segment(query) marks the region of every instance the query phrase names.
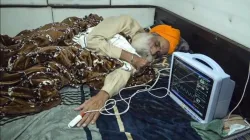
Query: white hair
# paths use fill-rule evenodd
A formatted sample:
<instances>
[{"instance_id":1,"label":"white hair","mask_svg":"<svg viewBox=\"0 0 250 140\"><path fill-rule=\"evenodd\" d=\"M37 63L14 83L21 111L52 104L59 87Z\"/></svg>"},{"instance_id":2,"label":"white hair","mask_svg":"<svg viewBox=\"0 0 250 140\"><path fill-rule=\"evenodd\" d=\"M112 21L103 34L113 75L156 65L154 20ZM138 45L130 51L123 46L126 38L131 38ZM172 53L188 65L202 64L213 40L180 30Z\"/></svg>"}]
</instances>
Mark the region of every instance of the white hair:
<instances>
[{"instance_id":1,"label":"white hair","mask_svg":"<svg viewBox=\"0 0 250 140\"><path fill-rule=\"evenodd\" d=\"M153 35L149 33L139 33L133 40L131 44L136 50L136 51L141 57L146 58L150 63L153 59L153 57L150 51L150 42L154 36L155 35Z\"/></svg>"}]
</instances>

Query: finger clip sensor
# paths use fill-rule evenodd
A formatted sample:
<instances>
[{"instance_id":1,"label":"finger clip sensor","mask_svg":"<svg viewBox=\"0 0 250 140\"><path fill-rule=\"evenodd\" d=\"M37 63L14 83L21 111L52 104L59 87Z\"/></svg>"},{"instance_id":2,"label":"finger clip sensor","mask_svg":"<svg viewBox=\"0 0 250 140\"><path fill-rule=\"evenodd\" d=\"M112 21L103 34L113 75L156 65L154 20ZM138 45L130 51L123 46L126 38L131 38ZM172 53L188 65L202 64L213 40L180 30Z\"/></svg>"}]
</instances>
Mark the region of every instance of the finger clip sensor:
<instances>
[{"instance_id":1,"label":"finger clip sensor","mask_svg":"<svg viewBox=\"0 0 250 140\"><path fill-rule=\"evenodd\" d=\"M69 128L71 128L75 126L83 117L85 113L81 113L81 114L76 116L68 125Z\"/></svg>"}]
</instances>

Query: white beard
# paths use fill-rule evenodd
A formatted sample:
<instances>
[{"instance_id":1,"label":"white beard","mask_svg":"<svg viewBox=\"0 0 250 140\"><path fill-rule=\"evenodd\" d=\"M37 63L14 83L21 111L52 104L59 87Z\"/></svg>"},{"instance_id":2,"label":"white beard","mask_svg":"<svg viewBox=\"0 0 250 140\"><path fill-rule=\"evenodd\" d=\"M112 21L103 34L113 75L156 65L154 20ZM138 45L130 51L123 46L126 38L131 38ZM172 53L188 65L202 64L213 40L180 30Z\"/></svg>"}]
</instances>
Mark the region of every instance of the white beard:
<instances>
[{"instance_id":1,"label":"white beard","mask_svg":"<svg viewBox=\"0 0 250 140\"><path fill-rule=\"evenodd\" d=\"M153 59L153 57L150 52L150 47L149 45L151 40L154 36L152 34L146 33L141 33L139 34L138 34L136 38L132 41L131 45L136 49L136 51L141 57L146 58L150 63Z\"/></svg>"}]
</instances>

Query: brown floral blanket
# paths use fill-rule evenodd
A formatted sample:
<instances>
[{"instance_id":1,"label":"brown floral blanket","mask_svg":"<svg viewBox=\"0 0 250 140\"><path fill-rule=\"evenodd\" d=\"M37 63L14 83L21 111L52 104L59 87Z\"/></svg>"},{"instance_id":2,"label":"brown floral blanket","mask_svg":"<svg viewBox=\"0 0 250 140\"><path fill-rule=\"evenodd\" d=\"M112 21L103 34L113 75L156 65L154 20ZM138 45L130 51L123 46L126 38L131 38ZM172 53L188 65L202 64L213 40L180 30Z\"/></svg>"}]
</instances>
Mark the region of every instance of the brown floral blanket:
<instances>
[{"instance_id":1,"label":"brown floral blanket","mask_svg":"<svg viewBox=\"0 0 250 140\"><path fill-rule=\"evenodd\" d=\"M86 84L94 88L99 89L102 87L106 75L115 69L119 68L122 65L120 61L108 57L100 56L83 49L71 39L77 34L84 31L88 28L96 25L103 20L102 17L92 14L83 18L71 17L66 19L59 23L53 23L47 24L39 28L32 30L25 30L14 37L10 37L6 35L0 35L0 92L0 116L10 116L31 113L36 113L53 107L61 103L61 99L59 94L59 90L66 85L76 86L80 84ZM155 75L154 71L151 67L147 67L139 73L131 77L127 85L129 86L139 84L148 83L154 79Z\"/></svg>"}]
</instances>

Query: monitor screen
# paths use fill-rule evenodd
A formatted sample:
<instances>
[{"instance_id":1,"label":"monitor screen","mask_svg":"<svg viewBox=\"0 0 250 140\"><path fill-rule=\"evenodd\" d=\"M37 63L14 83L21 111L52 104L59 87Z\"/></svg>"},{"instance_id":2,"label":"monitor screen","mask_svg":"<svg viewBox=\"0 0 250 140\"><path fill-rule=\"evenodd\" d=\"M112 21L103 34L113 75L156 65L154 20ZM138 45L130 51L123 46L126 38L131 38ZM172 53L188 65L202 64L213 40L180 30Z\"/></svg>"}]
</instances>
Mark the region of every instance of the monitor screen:
<instances>
[{"instance_id":1,"label":"monitor screen","mask_svg":"<svg viewBox=\"0 0 250 140\"><path fill-rule=\"evenodd\" d=\"M189 65L177 57L174 57L173 62L172 73L170 87L170 91L180 100L194 112L200 117L200 118L205 119L208 105L211 92L213 85L213 81L211 78L204 74L199 71L193 67Z\"/></svg>"}]
</instances>

